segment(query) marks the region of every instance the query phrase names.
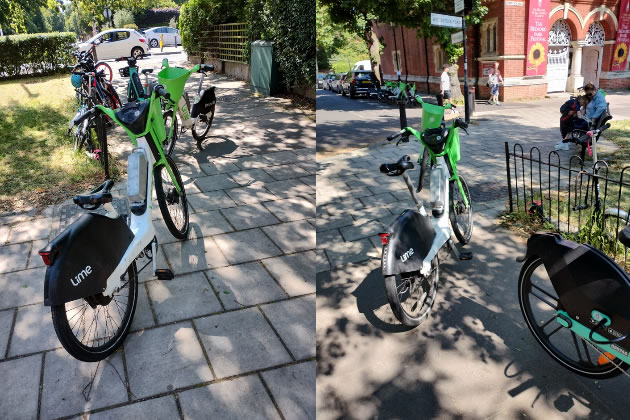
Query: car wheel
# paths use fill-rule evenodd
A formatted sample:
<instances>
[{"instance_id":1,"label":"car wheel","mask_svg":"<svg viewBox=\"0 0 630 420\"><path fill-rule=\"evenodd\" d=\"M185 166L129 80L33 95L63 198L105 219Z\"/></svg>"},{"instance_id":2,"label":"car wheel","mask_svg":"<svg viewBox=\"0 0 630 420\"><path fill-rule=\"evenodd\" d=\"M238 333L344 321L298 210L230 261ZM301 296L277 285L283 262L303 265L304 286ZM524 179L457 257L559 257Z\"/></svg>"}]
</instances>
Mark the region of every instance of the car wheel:
<instances>
[{"instance_id":1,"label":"car wheel","mask_svg":"<svg viewBox=\"0 0 630 420\"><path fill-rule=\"evenodd\" d=\"M142 48L138 47L134 47L131 51L131 56L135 58L136 59L140 58L140 56L144 54L144 50Z\"/></svg>"},{"instance_id":2,"label":"car wheel","mask_svg":"<svg viewBox=\"0 0 630 420\"><path fill-rule=\"evenodd\" d=\"M349 90L349 95L351 99L355 99L356 95L354 91L353 91L351 87Z\"/></svg>"},{"instance_id":3,"label":"car wheel","mask_svg":"<svg viewBox=\"0 0 630 420\"><path fill-rule=\"evenodd\" d=\"M159 45L159 43L157 39L152 39L150 42L150 47L153 48L157 48Z\"/></svg>"},{"instance_id":4,"label":"car wheel","mask_svg":"<svg viewBox=\"0 0 630 420\"><path fill-rule=\"evenodd\" d=\"M346 92L344 88L343 87L342 85L341 90L342 97L343 96L345 97L346 96Z\"/></svg>"}]
</instances>

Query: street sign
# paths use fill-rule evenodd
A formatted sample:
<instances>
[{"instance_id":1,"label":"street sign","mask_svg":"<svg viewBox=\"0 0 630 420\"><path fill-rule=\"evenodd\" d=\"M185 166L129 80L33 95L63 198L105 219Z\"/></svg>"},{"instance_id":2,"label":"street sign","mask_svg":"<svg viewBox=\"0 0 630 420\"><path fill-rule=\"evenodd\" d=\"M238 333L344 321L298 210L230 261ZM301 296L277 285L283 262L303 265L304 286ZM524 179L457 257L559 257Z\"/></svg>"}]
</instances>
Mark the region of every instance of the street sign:
<instances>
[{"instance_id":1,"label":"street sign","mask_svg":"<svg viewBox=\"0 0 630 420\"><path fill-rule=\"evenodd\" d=\"M464 0L454 0L454 7L455 13L458 13L464 10Z\"/></svg>"},{"instance_id":2,"label":"street sign","mask_svg":"<svg viewBox=\"0 0 630 420\"><path fill-rule=\"evenodd\" d=\"M103 14L106 19L110 19L112 15L112 11L107 7L105 7L104 10Z\"/></svg>"},{"instance_id":3,"label":"street sign","mask_svg":"<svg viewBox=\"0 0 630 420\"><path fill-rule=\"evenodd\" d=\"M462 18L459 16L445 15L441 14L431 13L431 25L436 26L452 28L462 28Z\"/></svg>"},{"instance_id":4,"label":"street sign","mask_svg":"<svg viewBox=\"0 0 630 420\"><path fill-rule=\"evenodd\" d=\"M463 31L459 31L459 32L452 34L451 35L451 40L452 44L457 44L463 42Z\"/></svg>"}]
</instances>

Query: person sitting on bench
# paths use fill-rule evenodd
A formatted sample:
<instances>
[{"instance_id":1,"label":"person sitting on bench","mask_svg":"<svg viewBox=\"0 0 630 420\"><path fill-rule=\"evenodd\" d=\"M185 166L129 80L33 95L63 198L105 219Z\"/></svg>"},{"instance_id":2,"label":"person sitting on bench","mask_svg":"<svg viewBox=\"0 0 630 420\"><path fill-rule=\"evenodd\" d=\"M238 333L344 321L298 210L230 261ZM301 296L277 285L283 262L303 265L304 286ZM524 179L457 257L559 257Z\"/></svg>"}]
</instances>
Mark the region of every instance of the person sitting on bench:
<instances>
[{"instance_id":1,"label":"person sitting on bench","mask_svg":"<svg viewBox=\"0 0 630 420\"><path fill-rule=\"evenodd\" d=\"M591 124L595 124L596 122L607 109L607 104L603 94L599 91L597 89L594 84L589 82L584 86L585 96L590 100L586 108L585 117Z\"/></svg>"}]
</instances>

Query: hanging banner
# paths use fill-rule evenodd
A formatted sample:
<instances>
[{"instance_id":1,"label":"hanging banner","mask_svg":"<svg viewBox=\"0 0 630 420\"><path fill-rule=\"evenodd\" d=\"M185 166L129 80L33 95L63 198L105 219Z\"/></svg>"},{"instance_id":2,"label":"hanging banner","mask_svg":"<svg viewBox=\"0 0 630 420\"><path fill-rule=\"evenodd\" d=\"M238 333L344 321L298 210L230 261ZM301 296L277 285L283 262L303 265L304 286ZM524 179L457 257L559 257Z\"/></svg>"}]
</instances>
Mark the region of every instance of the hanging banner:
<instances>
[{"instance_id":1,"label":"hanging banner","mask_svg":"<svg viewBox=\"0 0 630 420\"><path fill-rule=\"evenodd\" d=\"M549 34L549 18L550 0L529 0L528 28L527 35L526 75L530 76L537 75L545 75L546 71L548 38Z\"/></svg>"},{"instance_id":2,"label":"hanging banner","mask_svg":"<svg viewBox=\"0 0 630 420\"><path fill-rule=\"evenodd\" d=\"M619 21L618 22L618 28L611 69L613 71L621 71L625 70L625 65L628 58L628 52L630 45L630 0L622 0L621 4Z\"/></svg>"}]
</instances>

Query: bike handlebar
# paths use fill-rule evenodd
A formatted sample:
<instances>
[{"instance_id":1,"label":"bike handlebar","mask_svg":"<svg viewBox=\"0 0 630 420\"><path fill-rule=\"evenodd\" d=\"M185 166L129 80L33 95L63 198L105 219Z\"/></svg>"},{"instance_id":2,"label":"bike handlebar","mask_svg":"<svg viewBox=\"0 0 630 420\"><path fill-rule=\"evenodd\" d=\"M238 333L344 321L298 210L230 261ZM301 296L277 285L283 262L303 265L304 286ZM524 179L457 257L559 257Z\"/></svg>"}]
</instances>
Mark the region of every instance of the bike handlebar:
<instances>
[{"instance_id":1,"label":"bike handlebar","mask_svg":"<svg viewBox=\"0 0 630 420\"><path fill-rule=\"evenodd\" d=\"M163 86L158 84L159 85L155 85L154 89L153 89L157 96L160 96L167 100L170 100L170 95Z\"/></svg>"},{"instance_id":2,"label":"bike handlebar","mask_svg":"<svg viewBox=\"0 0 630 420\"><path fill-rule=\"evenodd\" d=\"M391 135L387 137L387 140L390 141L394 140L395 138L399 137L407 131L404 129L399 132Z\"/></svg>"}]
</instances>

